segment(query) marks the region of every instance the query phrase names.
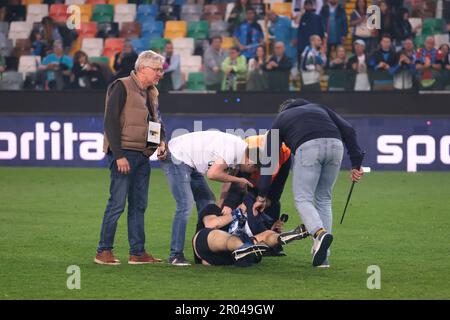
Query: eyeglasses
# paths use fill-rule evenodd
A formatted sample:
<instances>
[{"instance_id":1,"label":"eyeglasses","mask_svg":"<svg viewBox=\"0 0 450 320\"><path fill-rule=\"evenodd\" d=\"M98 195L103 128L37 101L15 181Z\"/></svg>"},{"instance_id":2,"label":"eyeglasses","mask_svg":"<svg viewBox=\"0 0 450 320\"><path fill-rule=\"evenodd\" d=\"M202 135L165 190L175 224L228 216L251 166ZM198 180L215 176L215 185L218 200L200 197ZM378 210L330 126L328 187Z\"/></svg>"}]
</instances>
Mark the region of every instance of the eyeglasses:
<instances>
[{"instance_id":1,"label":"eyeglasses","mask_svg":"<svg viewBox=\"0 0 450 320\"><path fill-rule=\"evenodd\" d=\"M155 68L148 66L146 66L146 67L151 69L158 73L163 74L165 73L163 72L165 72L163 68Z\"/></svg>"}]
</instances>

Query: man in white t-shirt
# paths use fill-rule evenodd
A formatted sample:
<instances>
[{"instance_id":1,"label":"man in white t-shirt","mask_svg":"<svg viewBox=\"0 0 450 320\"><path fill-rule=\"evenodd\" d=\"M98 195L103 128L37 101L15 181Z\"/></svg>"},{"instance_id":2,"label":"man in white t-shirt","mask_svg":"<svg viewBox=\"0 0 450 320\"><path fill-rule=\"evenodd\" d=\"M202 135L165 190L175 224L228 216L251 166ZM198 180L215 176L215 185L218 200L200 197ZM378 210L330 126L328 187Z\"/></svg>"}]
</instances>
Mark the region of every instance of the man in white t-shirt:
<instances>
[{"instance_id":1,"label":"man in white t-shirt","mask_svg":"<svg viewBox=\"0 0 450 320\"><path fill-rule=\"evenodd\" d=\"M169 260L170 264L181 266L191 265L185 258L183 252L187 222L191 212L194 199L199 213L206 205L215 203L215 198L203 175L209 179L221 182L235 182L253 186L247 179L234 176L238 171L252 173L258 171L258 166L249 159L249 150L245 141L234 135L216 131L203 131L190 133L169 140L169 155L166 160L161 161L161 166L166 176L173 195L176 201L176 210L172 227L172 236Z\"/></svg>"}]
</instances>

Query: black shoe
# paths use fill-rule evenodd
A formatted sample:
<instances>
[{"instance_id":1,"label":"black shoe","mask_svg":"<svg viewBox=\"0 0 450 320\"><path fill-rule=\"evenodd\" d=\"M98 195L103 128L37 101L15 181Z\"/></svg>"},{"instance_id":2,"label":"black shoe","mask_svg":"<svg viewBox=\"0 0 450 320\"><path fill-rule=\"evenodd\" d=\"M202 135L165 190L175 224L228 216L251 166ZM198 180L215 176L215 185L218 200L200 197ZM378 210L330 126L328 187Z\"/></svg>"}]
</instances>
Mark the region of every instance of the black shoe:
<instances>
[{"instance_id":1,"label":"black shoe","mask_svg":"<svg viewBox=\"0 0 450 320\"><path fill-rule=\"evenodd\" d=\"M284 245L292 241L296 240L300 240L305 238L309 236L309 234L306 229L306 227L302 224L293 230L286 232L280 234L278 238L278 242L280 245Z\"/></svg>"},{"instance_id":2,"label":"black shoe","mask_svg":"<svg viewBox=\"0 0 450 320\"><path fill-rule=\"evenodd\" d=\"M248 266L252 264L260 262L262 255L271 249L267 245L263 244L252 244L246 243L237 249L232 252L232 255L236 262L235 264L238 266Z\"/></svg>"},{"instance_id":3,"label":"black shoe","mask_svg":"<svg viewBox=\"0 0 450 320\"><path fill-rule=\"evenodd\" d=\"M191 264L189 261L185 259L184 254L180 254L169 258L168 261L169 264L177 266L190 266Z\"/></svg>"}]
</instances>

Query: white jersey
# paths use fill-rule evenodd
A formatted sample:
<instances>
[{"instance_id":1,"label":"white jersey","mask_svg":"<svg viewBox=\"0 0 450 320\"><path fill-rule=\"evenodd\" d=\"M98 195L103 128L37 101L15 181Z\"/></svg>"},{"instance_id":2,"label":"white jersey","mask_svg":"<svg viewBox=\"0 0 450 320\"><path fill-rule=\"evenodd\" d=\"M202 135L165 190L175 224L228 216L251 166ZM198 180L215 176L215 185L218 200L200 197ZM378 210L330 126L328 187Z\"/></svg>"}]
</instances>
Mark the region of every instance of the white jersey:
<instances>
[{"instance_id":1,"label":"white jersey","mask_svg":"<svg viewBox=\"0 0 450 320\"><path fill-rule=\"evenodd\" d=\"M178 160L183 162L201 173L205 174L211 165L219 158L223 159L229 168L234 168L243 161L247 144L244 140L237 136L217 131L202 131L185 134L170 140L168 144L169 149L174 158L174 161Z\"/></svg>"}]
</instances>

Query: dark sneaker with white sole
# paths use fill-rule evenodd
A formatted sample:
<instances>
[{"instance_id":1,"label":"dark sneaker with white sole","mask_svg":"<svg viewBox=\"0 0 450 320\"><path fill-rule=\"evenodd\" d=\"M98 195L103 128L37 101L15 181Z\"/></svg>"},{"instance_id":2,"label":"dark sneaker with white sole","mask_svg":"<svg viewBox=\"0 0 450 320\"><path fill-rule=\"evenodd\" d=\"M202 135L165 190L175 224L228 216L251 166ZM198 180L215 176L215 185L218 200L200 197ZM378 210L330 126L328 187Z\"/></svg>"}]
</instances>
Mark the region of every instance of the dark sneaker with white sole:
<instances>
[{"instance_id":1,"label":"dark sneaker with white sole","mask_svg":"<svg viewBox=\"0 0 450 320\"><path fill-rule=\"evenodd\" d=\"M186 260L183 254L180 254L169 258L168 261L169 264L177 266L189 266L192 264L187 260Z\"/></svg>"},{"instance_id":2,"label":"dark sneaker with white sole","mask_svg":"<svg viewBox=\"0 0 450 320\"><path fill-rule=\"evenodd\" d=\"M300 240L305 238L309 236L309 234L307 230L306 229L305 225L302 224L293 230L286 232L280 234L278 238L278 242L280 245L284 245L292 241L296 240Z\"/></svg>"},{"instance_id":3,"label":"dark sneaker with white sole","mask_svg":"<svg viewBox=\"0 0 450 320\"><path fill-rule=\"evenodd\" d=\"M326 258L322 264L316 267L319 268L330 268L330 264L327 258Z\"/></svg>"},{"instance_id":4,"label":"dark sneaker with white sole","mask_svg":"<svg viewBox=\"0 0 450 320\"><path fill-rule=\"evenodd\" d=\"M330 234L324 231L318 236L316 240L315 249L313 254L312 265L315 267L322 265L327 258L328 250L333 240L333 236Z\"/></svg>"},{"instance_id":5,"label":"dark sneaker with white sole","mask_svg":"<svg viewBox=\"0 0 450 320\"><path fill-rule=\"evenodd\" d=\"M263 244L248 244L246 243L239 248L233 251L232 254L233 258L237 261L244 258L248 256L253 256L260 257L270 250L270 249L267 245Z\"/></svg>"}]
</instances>

